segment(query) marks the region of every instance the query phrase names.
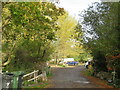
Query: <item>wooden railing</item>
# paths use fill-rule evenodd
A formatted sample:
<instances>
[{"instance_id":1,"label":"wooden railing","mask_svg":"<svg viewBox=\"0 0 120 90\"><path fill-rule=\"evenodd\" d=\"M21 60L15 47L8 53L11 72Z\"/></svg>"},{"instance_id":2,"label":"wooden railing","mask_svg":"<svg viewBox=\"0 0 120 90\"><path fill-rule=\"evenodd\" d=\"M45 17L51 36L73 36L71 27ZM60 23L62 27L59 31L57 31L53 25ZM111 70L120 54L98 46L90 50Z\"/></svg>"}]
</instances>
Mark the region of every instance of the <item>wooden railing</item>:
<instances>
[{"instance_id":1,"label":"wooden railing","mask_svg":"<svg viewBox=\"0 0 120 90\"><path fill-rule=\"evenodd\" d=\"M28 81L33 81L33 79L36 84L39 78L40 79L41 77L42 81L47 81L47 79L46 72L44 71L42 71L42 74L38 75L39 70L34 70L34 71L23 76L23 79L26 77L34 75L34 77L26 81L30 82Z\"/></svg>"}]
</instances>

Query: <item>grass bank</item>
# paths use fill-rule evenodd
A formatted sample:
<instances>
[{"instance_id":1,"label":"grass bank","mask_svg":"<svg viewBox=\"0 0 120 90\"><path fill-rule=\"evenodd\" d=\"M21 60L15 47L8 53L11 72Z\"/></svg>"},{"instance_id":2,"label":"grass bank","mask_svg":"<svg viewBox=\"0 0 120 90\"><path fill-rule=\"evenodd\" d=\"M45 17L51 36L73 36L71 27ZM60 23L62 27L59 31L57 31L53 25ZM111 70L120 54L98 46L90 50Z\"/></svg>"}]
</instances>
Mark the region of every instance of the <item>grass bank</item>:
<instances>
[{"instance_id":1,"label":"grass bank","mask_svg":"<svg viewBox=\"0 0 120 90\"><path fill-rule=\"evenodd\" d=\"M115 88L107 84L107 81L103 80L100 79L93 76L92 77L92 73L87 69L83 70L85 71L82 71L81 75L86 78L90 80L91 82L95 83L95 84L100 86L100 88Z\"/></svg>"}]
</instances>

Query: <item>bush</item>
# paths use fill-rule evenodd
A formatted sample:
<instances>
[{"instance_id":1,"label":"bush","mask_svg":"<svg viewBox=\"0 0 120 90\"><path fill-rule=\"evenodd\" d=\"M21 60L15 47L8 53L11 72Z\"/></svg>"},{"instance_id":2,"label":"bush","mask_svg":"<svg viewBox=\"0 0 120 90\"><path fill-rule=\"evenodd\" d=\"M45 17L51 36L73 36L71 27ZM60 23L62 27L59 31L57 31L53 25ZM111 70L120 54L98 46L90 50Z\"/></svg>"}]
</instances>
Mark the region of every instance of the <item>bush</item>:
<instances>
[{"instance_id":1,"label":"bush","mask_svg":"<svg viewBox=\"0 0 120 90\"><path fill-rule=\"evenodd\" d=\"M34 84L36 83L33 81L27 82L29 81L24 81L23 84L23 86L28 86Z\"/></svg>"},{"instance_id":2,"label":"bush","mask_svg":"<svg viewBox=\"0 0 120 90\"><path fill-rule=\"evenodd\" d=\"M120 79L115 79L113 83L113 86L116 88L120 88Z\"/></svg>"},{"instance_id":3,"label":"bush","mask_svg":"<svg viewBox=\"0 0 120 90\"><path fill-rule=\"evenodd\" d=\"M93 74L91 71L93 70L90 71L88 68L87 70L83 71L83 74L87 76L92 76Z\"/></svg>"},{"instance_id":4,"label":"bush","mask_svg":"<svg viewBox=\"0 0 120 90\"><path fill-rule=\"evenodd\" d=\"M91 76L93 75L94 71L93 67L91 66L93 65L89 65L88 67L88 71Z\"/></svg>"}]
</instances>

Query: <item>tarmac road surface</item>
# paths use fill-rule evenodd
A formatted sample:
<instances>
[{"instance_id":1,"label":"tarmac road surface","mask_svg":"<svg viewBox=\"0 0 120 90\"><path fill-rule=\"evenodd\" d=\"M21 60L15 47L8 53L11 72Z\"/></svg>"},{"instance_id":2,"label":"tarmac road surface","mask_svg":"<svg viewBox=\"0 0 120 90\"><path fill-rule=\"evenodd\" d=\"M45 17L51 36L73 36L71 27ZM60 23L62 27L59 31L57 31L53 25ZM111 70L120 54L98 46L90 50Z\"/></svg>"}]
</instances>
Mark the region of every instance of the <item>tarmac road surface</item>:
<instances>
[{"instance_id":1,"label":"tarmac road surface","mask_svg":"<svg viewBox=\"0 0 120 90\"><path fill-rule=\"evenodd\" d=\"M52 68L53 74L53 75L50 81L51 87L49 88L97 88L101 87L93 83L81 75L81 71L82 71L86 68L83 66L77 66L75 67L68 67L64 68L54 67Z\"/></svg>"}]
</instances>

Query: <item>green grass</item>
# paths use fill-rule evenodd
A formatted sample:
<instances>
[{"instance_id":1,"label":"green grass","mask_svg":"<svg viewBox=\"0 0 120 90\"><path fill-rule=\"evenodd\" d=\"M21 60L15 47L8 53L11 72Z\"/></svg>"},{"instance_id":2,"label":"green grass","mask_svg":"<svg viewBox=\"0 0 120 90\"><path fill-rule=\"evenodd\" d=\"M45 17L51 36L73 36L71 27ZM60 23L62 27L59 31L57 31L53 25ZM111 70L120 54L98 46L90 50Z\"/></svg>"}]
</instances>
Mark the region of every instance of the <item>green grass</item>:
<instances>
[{"instance_id":1,"label":"green grass","mask_svg":"<svg viewBox=\"0 0 120 90\"><path fill-rule=\"evenodd\" d=\"M27 88L43 88L47 86L48 84L48 82L42 82L34 85L23 87L24 89Z\"/></svg>"},{"instance_id":2,"label":"green grass","mask_svg":"<svg viewBox=\"0 0 120 90\"><path fill-rule=\"evenodd\" d=\"M87 76L92 76L94 71L93 72L93 68L90 64L88 68L89 69L84 70L82 73Z\"/></svg>"},{"instance_id":3,"label":"green grass","mask_svg":"<svg viewBox=\"0 0 120 90\"><path fill-rule=\"evenodd\" d=\"M92 76L92 72L91 71L87 69L87 70L82 71L82 75L83 74L87 76Z\"/></svg>"},{"instance_id":4,"label":"green grass","mask_svg":"<svg viewBox=\"0 0 120 90\"><path fill-rule=\"evenodd\" d=\"M47 77L49 77L53 76L53 73L49 72L51 73L47 74Z\"/></svg>"},{"instance_id":5,"label":"green grass","mask_svg":"<svg viewBox=\"0 0 120 90\"><path fill-rule=\"evenodd\" d=\"M48 84L47 80L46 82L43 82L40 80L39 79L37 84L33 81L29 82L25 82L24 85L26 86L22 87L25 89L30 88L45 88ZM51 73L47 74L47 77L49 77L53 76L53 73L49 72ZM29 85L31 86L28 86Z\"/></svg>"},{"instance_id":6,"label":"green grass","mask_svg":"<svg viewBox=\"0 0 120 90\"><path fill-rule=\"evenodd\" d=\"M27 82L29 81L24 81L23 84L25 86L36 84L35 83L34 81Z\"/></svg>"},{"instance_id":7,"label":"green grass","mask_svg":"<svg viewBox=\"0 0 120 90\"><path fill-rule=\"evenodd\" d=\"M59 65L57 66L66 67L66 65L61 65L57 64Z\"/></svg>"}]
</instances>

